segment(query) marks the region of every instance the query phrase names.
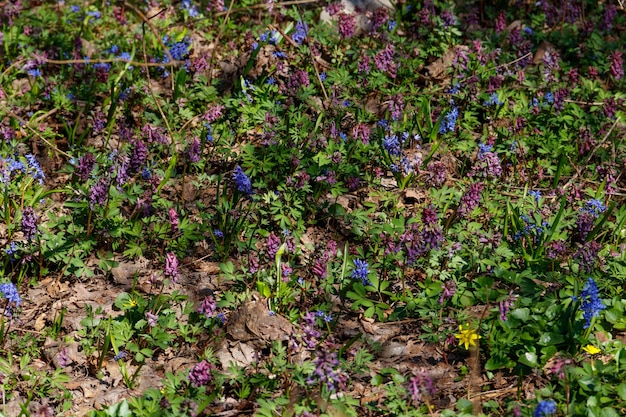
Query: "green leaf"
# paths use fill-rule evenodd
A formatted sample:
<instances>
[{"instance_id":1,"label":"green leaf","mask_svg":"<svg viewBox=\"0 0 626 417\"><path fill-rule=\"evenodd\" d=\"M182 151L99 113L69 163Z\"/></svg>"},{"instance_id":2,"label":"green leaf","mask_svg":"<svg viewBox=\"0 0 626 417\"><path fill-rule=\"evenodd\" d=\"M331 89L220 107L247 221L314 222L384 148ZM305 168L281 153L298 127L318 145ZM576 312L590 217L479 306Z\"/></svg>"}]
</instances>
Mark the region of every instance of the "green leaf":
<instances>
[{"instance_id":1,"label":"green leaf","mask_svg":"<svg viewBox=\"0 0 626 417\"><path fill-rule=\"evenodd\" d=\"M513 317L523 322L529 321L530 317L530 309L528 308L518 308L513 310L509 313L509 317Z\"/></svg>"},{"instance_id":2,"label":"green leaf","mask_svg":"<svg viewBox=\"0 0 626 417\"><path fill-rule=\"evenodd\" d=\"M520 355L519 362L530 367L536 368L539 367L538 358L537 354L534 352L529 351L524 353L525 354L521 356Z\"/></svg>"},{"instance_id":3,"label":"green leaf","mask_svg":"<svg viewBox=\"0 0 626 417\"><path fill-rule=\"evenodd\" d=\"M616 392L622 400L626 401L626 383L622 383L616 387Z\"/></svg>"}]
</instances>

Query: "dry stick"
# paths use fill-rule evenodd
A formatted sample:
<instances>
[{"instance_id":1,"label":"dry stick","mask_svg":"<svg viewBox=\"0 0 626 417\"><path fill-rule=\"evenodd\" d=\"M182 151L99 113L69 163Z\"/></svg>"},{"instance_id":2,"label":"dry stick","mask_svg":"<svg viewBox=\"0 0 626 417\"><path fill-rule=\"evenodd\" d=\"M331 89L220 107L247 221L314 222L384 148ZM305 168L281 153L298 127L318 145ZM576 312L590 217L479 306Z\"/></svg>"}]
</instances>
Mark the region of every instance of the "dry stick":
<instances>
[{"instance_id":1,"label":"dry stick","mask_svg":"<svg viewBox=\"0 0 626 417\"><path fill-rule=\"evenodd\" d=\"M277 3L263 3L251 6L244 8L233 9L232 13L243 11L254 9L262 8L279 7L293 5L305 4L314 3L318 3L320 0L296 0L294 1L289 1ZM220 16L225 14L227 12L219 12L214 15L216 16Z\"/></svg>"},{"instance_id":2,"label":"dry stick","mask_svg":"<svg viewBox=\"0 0 626 417\"><path fill-rule=\"evenodd\" d=\"M3 78L8 72L22 63L26 61L27 60L21 59L23 60L18 60L13 63L1 74L0 73L0 78Z\"/></svg>"},{"instance_id":3,"label":"dry stick","mask_svg":"<svg viewBox=\"0 0 626 417\"><path fill-rule=\"evenodd\" d=\"M24 126L45 143L51 148L57 152L65 156L70 159L73 158L72 156L58 148L45 138L38 132L31 127L29 122L26 121L9 109L5 108L6 112L12 117L18 120Z\"/></svg>"},{"instance_id":4,"label":"dry stick","mask_svg":"<svg viewBox=\"0 0 626 417\"><path fill-rule=\"evenodd\" d=\"M174 62L175 61L168 48L166 47L159 34L146 15L137 8L126 1L124 1L124 6L129 8L132 10L143 20L144 24L148 25L153 34L161 45L170 62ZM144 60L147 64L147 56L145 53L145 32L142 26L143 37L144 39L143 43L144 51Z\"/></svg>"},{"instance_id":5,"label":"dry stick","mask_svg":"<svg viewBox=\"0 0 626 417\"><path fill-rule=\"evenodd\" d=\"M61 60L45 59L44 57L43 61L48 64L64 65L67 64L82 64L105 63L113 63L122 62L127 63L134 66L141 67L172 67L180 65L180 61L171 61L167 63L148 62L144 62L134 61L122 58L100 59L75 59ZM170 52L166 50L166 52Z\"/></svg>"},{"instance_id":6,"label":"dry stick","mask_svg":"<svg viewBox=\"0 0 626 417\"><path fill-rule=\"evenodd\" d=\"M168 121L164 114L160 105L155 95L151 86L151 80L150 76L149 71L146 71L146 75L148 80L148 88L158 110L165 124L169 134L170 135L171 145L174 146L174 136ZM143 34L142 39L142 49L144 57L144 60L147 64L147 56L145 36L145 27L146 26L142 25L142 30ZM147 19L143 21L152 28L152 26ZM165 48L168 55L171 58L169 51ZM145 18L145 15L141 14L142 18ZM140 13L138 10L133 8L136 11ZM158 37L158 33L154 35Z\"/></svg>"},{"instance_id":7,"label":"dry stick","mask_svg":"<svg viewBox=\"0 0 626 417\"><path fill-rule=\"evenodd\" d=\"M215 45L219 45L220 40L227 21L232 10L233 5L235 0L231 0L227 11L217 36L214 41ZM216 54L216 50L215 47L211 53L211 58L209 62L207 73L210 75L212 70L213 62L214 59Z\"/></svg>"},{"instance_id":8,"label":"dry stick","mask_svg":"<svg viewBox=\"0 0 626 417\"><path fill-rule=\"evenodd\" d=\"M309 54L312 59L312 61L317 78L325 98L325 103L329 103L329 99L318 70L317 63L320 58L315 56L309 47ZM271 25L268 27L272 30L277 30L290 44L296 48L298 48L298 45L278 27L274 27ZM330 64L324 63L325 66L330 67Z\"/></svg>"},{"instance_id":9,"label":"dry stick","mask_svg":"<svg viewBox=\"0 0 626 417\"><path fill-rule=\"evenodd\" d=\"M616 126L620 119L619 115L604 137L593 150L582 165L584 167L588 164L591 159L599 149L606 141ZM577 171L564 186L563 189L567 189L571 184L580 175Z\"/></svg>"}]
</instances>

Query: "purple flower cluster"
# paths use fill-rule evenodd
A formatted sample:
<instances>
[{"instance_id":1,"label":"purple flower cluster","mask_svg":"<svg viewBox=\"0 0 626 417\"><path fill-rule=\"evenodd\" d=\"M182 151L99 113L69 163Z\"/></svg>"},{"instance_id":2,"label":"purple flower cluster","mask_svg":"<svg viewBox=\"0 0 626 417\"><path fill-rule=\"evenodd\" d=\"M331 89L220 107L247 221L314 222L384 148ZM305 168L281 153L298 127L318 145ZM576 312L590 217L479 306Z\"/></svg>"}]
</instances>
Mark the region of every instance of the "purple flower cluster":
<instances>
[{"instance_id":1,"label":"purple flower cluster","mask_svg":"<svg viewBox=\"0 0 626 417\"><path fill-rule=\"evenodd\" d=\"M586 242L580 245L578 249L574 254L574 258L579 260L579 264L582 269L588 273L592 271L598 259L598 255L601 248L600 244L593 240L592 241Z\"/></svg>"},{"instance_id":2,"label":"purple flower cluster","mask_svg":"<svg viewBox=\"0 0 626 417\"><path fill-rule=\"evenodd\" d=\"M465 217L468 215L480 204L481 194L484 188L484 184L479 182L470 185L470 187L461 199L459 204L458 213L461 217Z\"/></svg>"},{"instance_id":3,"label":"purple flower cluster","mask_svg":"<svg viewBox=\"0 0 626 417\"><path fill-rule=\"evenodd\" d=\"M346 388L347 376L340 368L340 364L337 352L336 347L331 341L326 340L315 353L314 365L316 367L313 373L307 380L308 384L325 383L329 392L337 392Z\"/></svg>"},{"instance_id":4,"label":"purple flower cluster","mask_svg":"<svg viewBox=\"0 0 626 417\"><path fill-rule=\"evenodd\" d=\"M105 178L100 178L97 183L91 186L89 199L90 201L90 206L91 210L94 210L96 206L104 206L107 200L109 184Z\"/></svg>"},{"instance_id":5,"label":"purple flower cluster","mask_svg":"<svg viewBox=\"0 0 626 417\"><path fill-rule=\"evenodd\" d=\"M148 153L148 149L145 143L140 139L136 139L133 143L131 151L130 160L130 167L133 172L139 172L141 167L143 166L147 159Z\"/></svg>"},{"instance_id":6,"label":"purple flower cluster","mask_svg":"<svg viewBox=\"0 0 626 417\"><path fill-rule=\"evenodd\" d=\"M413 401L417 402L421 400L425 396L430 396L436 394L436 389L432 379L426 370L422 369L412 376L409 380L409 392Z\"/></svg>"},{"instance_id":7,"label":"purple flower cluster","mask_svg":"<svg viewBox=\"0 0 626 417\"><path fill-rule=\"evenodd\" d=\"M79 159L78 164L75 170L77 177L83 181L87 181L96 164L96 159L91 153L87 153Z\"/></svg>"},{"instance_id":8,"label":"purple flower cluster","mask_svg":"<svg viewBox=\"0 0 626 417\"><path fill-rule=\"evenodd\" d=\"M168 210L168 212L169 222L171 226L173 234L174 232L178 231L179 225L179 218L177 213L175 209L173 207Z\"/></svg>"},{"instance_id":9,"label":"purple flower cluster","mask_svg":"<svg viewBox=\"0 0 626 417\"><path fill-rule=\"evenodd\" d=\"M203 300L197 311L202 314L207 318L212 318L214 315L217 308L217 304L215 300L211 295L207 295Z\"/></svg>"},{"instance_id":10,"label":"purple flower cluster","mask_svg":"<svg viewBox=\"0 0 626 417\"><path fill-rule=\"evenodd\" d=\"M395 78L397 71L397 65L394 60L395 48L393 44L389 43L385 46L385 49L380 51L375 55L374 59L374 63L377 69L382 72L386 72L391 78Z\"/></svg>"},{"instance_id":11,"label":"purple flower cluster","mask_svg":"<svg viewBox=\"0 0 626 417\"><path fill-rule=\"evenodd\" d=\"M346 13L341 13L338 17L338 29L342 39L350 38L355 35L356 27L356 19L355 15Z\"/></svg>"},{"instance_id":12,"label":"purple flower cluster","mask_svg":"<svg viewBox=\"0 0 626 417\"><path fill-rule=\"evenodd\" d=\"M451 298L454 295L456 291L456 285L455 281L451 280L448 280L441 286L443 291L439 300L439 304L443 304L445 299Z\"/></svg>"},{"instance_id":13,"label":"purple flower cluster","mask_svg":"<svg viewBox=\"0 0 626 417\"><path fill-rule=\"evenodd\" d=\"M479 145L478 159L472 168L468 175L471 177L477 176L483 178L493 178L491 179L499 178L502 174L502 168L500 159L496 153L491 151L491 145L488 148L483 145Z\"/></svg>"},{"instance_id":14,"label":"purple flower cluster","mask_svg":"<svg viewBox=\"0 0 626 417\"><path fill-rule=\"evenodd\" d=\"M170 278L173 283L176 283L179 274L178 269L178 260L174 252L170 252L166 254L164 271L164 275L168 278Z\"/></svg>"},{"instance_id":15,"label":"purple flower cluster","mask_svg":"<svg viewBox=\"0 0 626 417\"><path fill-rule=\"evenodd\" d=\"M190 370L188 378L190 382L193 386L197 388L209 385L213 378L211 372L215 367L210 363L204 360L197 364Z\"/></svg>"},{"instance_id":16,"label":"purple flower cluster","mask_svg":"<svg viewBox=\"0 0 626 417\"><path fill-rule=\"evenodd\" d=\"M201 157L201 153L202 153L199 139L196 135L190 143L188 151L187 150L189 162L194 163L196 163L200 161Z\"/></svg>"},{"instance_id":17,"label":"purple flower cluster","mask_svg":"<svg viewBox=\"0 0 626 417\"><path fill-rule=\"evenodd\" d=\"M308 311L304 316L304 324L302 327L303 334L302 336L302 340L306 348L313 349L318 345L321 334L316 328L316 314Z\"/></svg>"},{"instance_id":18,"label":"purple flower cluster","mask_svg":"<svg viewBox=\"0 0 626 417\"><path fill-rule=\"evenodd\" d=\"M35 213L33 207L25 207L22 212L21 229L24 234L25 238L30 242L35 238L37 231L37 227L38 217Z\"/></svg>"},{"instance_id":19,"label":"purple flower cluster","mask_svg":"<svg viewBox=\"0 0 626 417\"><path fill-rule=\"evenodd\" d=\"M430 161L427 167L426 174L427 175L425 180L426 184L430 187L438 188L442 186L445 182L447 178L447 168L446 164L442 161Z\"/></svg>"}]
</instances>

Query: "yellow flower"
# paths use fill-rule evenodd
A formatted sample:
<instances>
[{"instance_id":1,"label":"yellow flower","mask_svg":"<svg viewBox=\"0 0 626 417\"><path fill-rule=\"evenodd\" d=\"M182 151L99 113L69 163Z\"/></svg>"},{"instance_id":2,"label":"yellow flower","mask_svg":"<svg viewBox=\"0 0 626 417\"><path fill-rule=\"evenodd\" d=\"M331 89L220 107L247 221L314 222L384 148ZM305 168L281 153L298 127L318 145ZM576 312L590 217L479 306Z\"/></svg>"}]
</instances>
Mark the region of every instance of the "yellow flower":
<instances>
[{"instance_id":1,"label":"yellow flower","mask_svg":"<svg viewBox=\"0 0 626 417\"><path fill-rule=\"evenodd\" d=\"M601 351L602 350L593 345L587 345L582 348L583 350L591 355L599 354Z\"/></svg>"},{"instance_id":2,"label":"yellow flower","mask_svg":"<svg viewBox=\"0 0 626 417\"><path fill-rule=\"evenodd\" d=\"M477 341L482 337L477 334L476 330L469 327L469 323L464 326L462 325L459 326L460 333L455 335L456 338L459 339L459 344L465 346L465 350L470 348L468 347L477 345Z\"/></svg>"}]
</instances>

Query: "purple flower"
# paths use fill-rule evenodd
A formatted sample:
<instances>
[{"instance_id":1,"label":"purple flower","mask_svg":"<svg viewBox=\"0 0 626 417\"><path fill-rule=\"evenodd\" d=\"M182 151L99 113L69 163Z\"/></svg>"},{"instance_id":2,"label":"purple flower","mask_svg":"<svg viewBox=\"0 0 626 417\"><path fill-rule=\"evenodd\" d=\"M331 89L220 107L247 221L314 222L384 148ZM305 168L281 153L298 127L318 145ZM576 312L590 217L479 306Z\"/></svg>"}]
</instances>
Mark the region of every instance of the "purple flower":
<instances>
[{"instance_id":1,"label":"purple flower","mask_svg":"<svg viewBox=\"0 0 626 417\"><path fill-rule=\"evenodd\" d=\"M371 285L371 284L368 278L369 270L369 266L367 262L363 260L359 259L353 259L354 267L351 275L353 279L360 279L364 286Z\"/></svg>"},{"instance_id":2,"label":"purple flower","mask_svg":"<svg viewBox=\"0 0 626 417\"><path fill-rule=\"evenodd\" d=\"M201 150L199 138L197 137L198 136L194 137L189 147L188 152L188 157L190 162L192 163L196 163L200 161L201 157Z\"/></svg>"},{"instance_id":3,"label":"purple flower","mask_svg":"<svg viewBox=\"0 0 626 417\"><path fill-rule=\"evenodd\" d=\"M419 402L423 396L430 396L436 393L436 389L432 380L432 379L426 370L422 369L412 376L409 380L409 391L414 402Z\"/></svg>"},{"instance_id":4,"label":"purple flower","mask_svg":"<svg viewBox=\"0 0 626 417\"><path fill-rule=\"evenodd\" d=\"M164 275L169 278L170 278L172 282L176 283L178 276L178 260L174 252L170 252L166 254L165 264Z\"/></svg>"},{"instance_id":5,"label":"purple flower","mask_svg":"<svg viewBox=\"0 0 626 417\"><path fill-rule=\"evenodd\" d=\"M338 18L338 29L342 39L350 38L355 34L356 24L356 18L353 14L341 13Z\"/></svg>"},{"instance_id":6,"label":"purple flower","mask_svg":"<svg viewBox=\"0 0 626 417\"><path fill-rule=\"evenodd\" d=\"M501 11L497 17L495 23L495 31L498 35L499 34L504 31L506 27L505 12Z\"/></svg>"},{"instance_id":7,"label":"purple flower","mask_svg":"<svg viewBox=\"0 0 626 417\"><path fill-rule=\"evenodd\" d=\"M204 360L197 364L190 370L188 378L190 382L194 387L198 388L202 386L207 386L212 381L212 377L211 370L214 369L214 366L205 360Z\"/></svg>"},{"instance_id":8,"label":"purple flower","mask_svg":"<svg viewBox=\"0 0 626 417\"><path fill-rule=\"evenodd\" d=\"M251 182L249 178L245 173L241 167L238 164L233 172L233 180L238 191L243 193L247 195L252 195L253 193Z\"/></svg>"},{"instance_id":9,"label":"purple flower","mask_svg":"<svg viewBox=\"0 0 626 417\"><path fill-rule=\"evenodd\" d=\"M140 169L147 160L148 152L148 148L142 140L138 139L133 142L130 158L130 167L133 172L139 172Z\"/></svg>"},{"instance_id":10,"label":"purple flower","mask_svg":"<svg viewBox=\"0 0 626 417\"><path fill-rule=\"evenodd\" d=\"M517 298L517 296L513 295L511 291L508 296L503 300L499 302L499 306L500 320L505 321L507 321L507 315L510 310L510 309Z\"/></svg>"},{"instance_id":11,"label":"purple flower","mask_svg":"<svg viewBox=\"0 0 626 417\"><path fill-rule=\"evenodd\" d=\"M385 47L385 49L377 53L374 58L374 63L377 69L382 72L386 72L392 79L396 77L397 67L394 60L395 50L394 44L388 43Z\"/></svg>"},{"instance_id":12,"label":"purple flower","mask_svg":"<svg viewBox=\"0 0 626 417\"><path fill-rule=\"evenodd\" d=\"M463 217L468 215L479 205L482 191L484 186L481 182L471 184L469 190L465 193L461 199L458 210L458 214Z\"/></svg>"},{"instance_id":13,"label":"purple flower","mask_svg":"<svg viewBox=\"0 0 626 417\"><path fill-rule=\"evenodd\" d=\"M302 328L303 333L302 340L304 344L308 349L312 349L316 347L319 341L321 334L316 328L315 313L307 311L303 318L304 320L304 324Z\"/></svg>"},{"instance_id":14,"label":"purple flower","mask_svg":"<svg viewBox=\"0 0 626 417\"><path fill-rule=\"evenodd\" d=\"M78 165L75 170L75 174L83 181L87 181L91 173L95 166L96 162L95 158L92 154L88 153L84 155L79 159Z\"/></svg>"},{"instance_id":15,"label":"purple flower","mask_svg":"<svg viewBox=\"0 0 626 417\"><path fill-rule=\"evenodd\" d=\"M202 314L207 318L211 318L213 317L217 307L217 304L215 300L211 295L207 295L203 300L197 311Z\"/></svg>"},{"instance_id":16,"label":"purple flower","mask_svg":"<svg viewBox=\"0 0 626 417\"><path fill-rule=\"evenodd\" d=\"M103 206L106 202L108 195L108 190L109 186L107 181L103 177L99 181L90 188L90 194L89 198L91 211L97 206Z\"/></svg>"},{"instance_id":17,"label":"purple flower","mask_svg":"<svg viewBox=\"0 0 626 417\"><path fill-rule=\"evenodd\" d=\"M32 241L36 235L37 231L37 227L38 217L35 213L33 207L27 207L23 209L22 215L21 228L24 235L28 241Z\"/></svg>"},{"instance_id":18,"label":"purple flower","mask_svg":"<svg viewBox=\"0 0 626 417\"><path fill-rule=\"evenodd\" d=\"M600 244L593 240L592 241L583 243L579 248L574 255L574 258L579 260L579 264L582 269L588 273L591 272L597 262L598 254L601 248Z\"/></svg>"},{"instance_id":19,"label":"purple flower","mask_svg":"<svg viewBox=\"0 0 626 417\"><path fill-rule=\"evenodd\" d=\"M178 231L179 224L179 220L178 215L175 209L171 207L168 211L169 221L172 229L172 233Z\"/></svg>"},{"instance_id":20,"label":"purple flower","mask_svg":"<svg viewBox=\"0 0 626 417\"><path fill-rule=\"evenodd\" d=\"M65 367L69 365L72 361L67 352L67 350L65 347L61 348L58 354L58 362L61 367Z\"/></svg>"},{"instance_id":21,"label":"purple flower","mask_svg":"<svg viewBox=\"0 0 626 417\"><path fill-rule=\"evenodd\" d=\"M280 239L279 239L273 232L268 235L267 242L267 252L270 259L273 260L275 257L280 247L281 243Z\"/></svg>"},{"instance_id":22,"label":"purple flower","mask_svg":"<svg viewBox=\"0 0 626 417\"><path fill-rule=\"evenodd\" d=\"M452 280L448 280L441 286L443 290L440 298L439 301L440 304L443 304L444 300L448 298L450 298L455 294L456 290L456 283Z\"/></svg>"},{"instance_id":23,"label":"purple flower","mask_svg":"<svg viewBox=\"0 0 626 417\"><path fill-rule=\"evenodd\" d=\"M316 367L312 375L307 380L308 384L321 383L325 383L330 392L334 392L345 389L347 380L347 376L339 367L340 363L338 358L338 354L334 344L330 341L326 340L315 353L315 358L313 362Z\"/></svg>"},{"instance_id":24,"label":"purple flower","mask_svg":"<svg viewBox=\"0 0 626 417\"><path fill-rule=\"evenodd\" d=\"M151 328L156 326L158 319L158 315L151 313L153 312L148 311L145 313L145 317L148 323L148 324Z\"/></svg>"},{"instance_id":25,"label":"purple flower","mask_svg":"<svg viewBox=\"0 0 626 417\"><path fill-rule=\"evenodd\" d=\"M17 287L11 282L5 283L0 283L0 293L2 293L3 297L7 299L9 303L14 303L17 308L21 303L21 298L18 291Z\"/></svg>"}]
</instances>

